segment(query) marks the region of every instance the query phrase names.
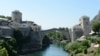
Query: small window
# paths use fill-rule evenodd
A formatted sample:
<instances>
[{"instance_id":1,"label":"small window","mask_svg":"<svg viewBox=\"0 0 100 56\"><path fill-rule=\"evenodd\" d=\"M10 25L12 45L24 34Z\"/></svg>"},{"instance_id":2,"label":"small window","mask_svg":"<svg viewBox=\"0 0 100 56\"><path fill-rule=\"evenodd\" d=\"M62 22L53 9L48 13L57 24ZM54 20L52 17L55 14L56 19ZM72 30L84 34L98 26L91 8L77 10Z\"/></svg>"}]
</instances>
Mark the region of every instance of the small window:
<instances>
[{"instance_id":1,"label":"small window","mask_svg":"<svg viewBox=\"0 0 100 56\"><path fill-rule=\"evenodd\" d=\"M88 22L86 22L86 25L90 23Z\"/></svg>"}]
</instances>

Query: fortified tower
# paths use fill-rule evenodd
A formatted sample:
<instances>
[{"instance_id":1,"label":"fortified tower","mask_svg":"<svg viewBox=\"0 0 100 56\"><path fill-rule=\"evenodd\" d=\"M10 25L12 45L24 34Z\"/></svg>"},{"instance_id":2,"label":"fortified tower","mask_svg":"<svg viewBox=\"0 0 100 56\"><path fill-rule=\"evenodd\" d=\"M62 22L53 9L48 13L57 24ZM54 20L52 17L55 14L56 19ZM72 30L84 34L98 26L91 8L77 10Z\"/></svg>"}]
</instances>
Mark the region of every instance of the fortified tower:
<instances>
[{"instance_id":1,"label":"fortified tower","mask_svg":"<svg viewBox=\"0 0 100 56\"><path fill-rule=\"evenodd\" d=\"M22 21L22 13L20 11L16 10L12 12L12 19L14 22L21 23Z\"/></svg>"},{"instance_id":2,"label":"fortified tower","mask_svg":"<svg viewBox=\"0 0 100 56\"><path fill-rule=\"evenodd\" d=\"M90 24L89 17L85 16L82 16L80 19L80 25L83 31L83 35L87 36L88 34L89 36L90 31L91 33Z\"/></svg>"}]
</instances>

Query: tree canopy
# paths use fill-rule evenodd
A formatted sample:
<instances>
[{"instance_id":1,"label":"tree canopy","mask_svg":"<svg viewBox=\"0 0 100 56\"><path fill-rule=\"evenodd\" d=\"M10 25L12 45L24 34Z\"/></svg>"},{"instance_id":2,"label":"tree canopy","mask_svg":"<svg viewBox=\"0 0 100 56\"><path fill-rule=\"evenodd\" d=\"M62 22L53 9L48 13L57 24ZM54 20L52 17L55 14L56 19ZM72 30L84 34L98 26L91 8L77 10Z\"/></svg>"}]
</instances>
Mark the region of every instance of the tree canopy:
<instances>
[{"instance_id":1,"label":"tree canopy","mask_svg":"<svg viewBox=\"0 0 100 56\"><path fill-rule=\"evenodd\" d=\"M92 30L97 33L99 33L100 29L100 10L96 16L95 16L91 22Z\"/></svg>"},{"instance_id":2,"label":"tree canopy","mask_svg":"<svg viewBox=\"0 0 100 56\"><path fill-rule=\"evenodd\" d=\"M97 21L93 23L92 28L93 31L99 33L100 31L100 22L98 21Z\"/></svg>"},{"instance_id":3,"label":"tree canopy","mask_svg":"<svg viewBox=\"0 0 100 56\"><path fill-rule=\"evenodd\" d=\"M13 19L11 18L13 17L9 16L0 15L0 18L4 18L9 20Z\"/></svg>"},{"instance_id":4,"label":"tree canopy","mask_svg":"<svg viewBox=\"0 0 100 56\"><path fill-rule=\"evenodd\" d=\"M60 41L65 40L67 40L64 35L64 34L58 31L53 31L49 33L48 32L48 37L49 35L50 39L55 41L56 40Z\"/></svg>"}]
</instances>

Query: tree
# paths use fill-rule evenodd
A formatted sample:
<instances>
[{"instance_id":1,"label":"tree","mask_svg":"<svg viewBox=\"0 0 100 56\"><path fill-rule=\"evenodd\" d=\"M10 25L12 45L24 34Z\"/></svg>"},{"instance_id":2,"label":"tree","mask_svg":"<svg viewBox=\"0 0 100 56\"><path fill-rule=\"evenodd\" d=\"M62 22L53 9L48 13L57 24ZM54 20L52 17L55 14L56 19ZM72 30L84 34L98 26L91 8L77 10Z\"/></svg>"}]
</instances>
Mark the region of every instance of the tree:
<instances>
[{"instance_id":1,"label":"tree","mask_svg":"<svg viewBox=\"0 0 100 56\"><path fill-rule=\"evenodd\" d=\"M65 46L65 50L66 50L71 54L76 54L82 52L85 48L85 47L81 45L81 44L77 42L72 42L74 43L70 43Z\"/></svg>"},{"instance_id":2,"label":"tree","mask_svg":"<svg viewBox=\"0 0 100 56\"><path fill-rule=\"evenodd\" d=\"M53 40L54 41L58 41L67 40L64 34L58 31L53 31L47 34L49 38Z\"/></svg>"},{"instance_id":3,"label":"tree","mask_svg":"<svg viewBox=\"0 0 100 56\"><path fill-rule=\"evenodd\" d=\"M5 18L5 16L4 15L0 15L0 18Z\"/></svg>"},{"instance_id":4,"label":"tree","mask_svg":"<svg viewBox=\"0 0 100 56\"><path fill-rule=\"evenodd\" d=\"M87 47L85 48L89 48L91 44L92 43L88 40L85 40L81 42L81 45Z\"/></svg>"},{"instance_id":5,"label":"tree","mask_svg":"<svg viewBox=\"0 0 100 56\"><path fill-rule=\"evenodd\" d=\"M5 17L9 20L11 20L13 18L10 16Z\"/></svg>"},{"instance_id":6,"label":"tree","mask_svg":"<svg viewBox=\"0 0 100 56\"><path fill-rule=\"evenodd\" d=\"M8 52L9 56L17 56L17 52L16 48L17 48L15 39L13 38L9 38L11 39L0 39L0 46L4 47L5 47L4 51L5 51L5 48ZM1 48L2 47L0 47L0 48ZM13 50L14 50L14 51L13 52ZM4 52L4 53L5 53L6 52Z\"/></svg>"},{"instance_id":7,"label":"tree","mask_svg":"<svg viewBox=\"0 0 100 56\"><path fill-rule=\"evenodd\" d=\"M13 17L9 16L0 15L0 18L4 18L9 20L13 19L11 18Z\"/></svg>"},{"instance_id":8,"label":"tree","mask_svg":"<svg viewBox=\"0 0 100 56\"><path fill-rule=\"evenodd\" d=\"M81 42L74 41L76 42L74 42L70 43L65 46L65 50L69 52L69 53L73 55L84 52L86 54L87 54L87 50L90 46L90 44L91 44L89 40L85 40Z\"/></svg>"},{"instance_id":9,"label":"tree","mask_svg":"<svg viewBox=\"0 0 100 56\"><path fill-rule=\"evenodd\" d=\"M100 22L98 21L94 23L93 23L92 27L93 31L97 33L97 35L100 31Z\"/></svg>"}]
</instances>

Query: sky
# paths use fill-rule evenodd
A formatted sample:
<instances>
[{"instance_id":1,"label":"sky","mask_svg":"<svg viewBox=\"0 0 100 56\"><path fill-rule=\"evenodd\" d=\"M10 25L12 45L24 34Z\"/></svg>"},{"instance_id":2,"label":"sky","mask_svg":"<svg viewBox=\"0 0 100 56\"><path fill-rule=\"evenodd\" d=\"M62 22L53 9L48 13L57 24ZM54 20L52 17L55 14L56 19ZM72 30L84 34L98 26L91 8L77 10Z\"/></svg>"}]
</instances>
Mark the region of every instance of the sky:
<instances>
[{"instance_id":1,"label":"sky","mask_svg":"<svg viewBox=\"0 0 100 56\"><path fill-rule=\"evenodd\" d=\"M90 17L90 21L91 20L93 19L96 14L97 16L97 14L100 9L100 0L0 0L0 15L11 16L11 12L15 10L20 10L18 11L22 12L23 16L23 21L32 21L41 26L42 29L48 29L53 28L66 27L70 28L79 23L79 19L80 17L85 15Z\"/></svg>"}]
</instances>

